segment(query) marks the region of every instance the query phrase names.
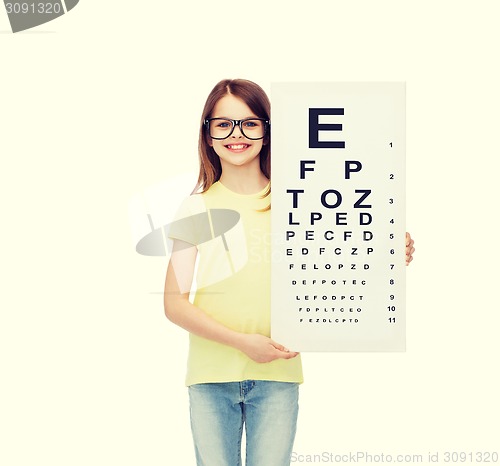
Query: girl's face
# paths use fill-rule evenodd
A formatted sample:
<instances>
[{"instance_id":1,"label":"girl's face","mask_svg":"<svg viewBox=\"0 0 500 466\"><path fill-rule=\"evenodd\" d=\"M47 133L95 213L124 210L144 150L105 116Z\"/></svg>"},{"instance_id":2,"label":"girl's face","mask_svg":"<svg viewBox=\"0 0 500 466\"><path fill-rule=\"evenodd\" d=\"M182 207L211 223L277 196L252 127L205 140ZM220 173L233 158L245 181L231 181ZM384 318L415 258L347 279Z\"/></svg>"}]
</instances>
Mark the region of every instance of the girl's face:
<instances>
[{"instance_id":1,"label":"girl's face","mask_svg":"<svg viewBox=\"0 0 500 466\"><path fill-rule=\"evenodd\" d=\"M263 139L257 140L251 140L246 138L241 132L240 128L237 125L230 136L224 140L209 139L209 143L214 149L220 159L223 171L225 166L229 165L238 166L247 166L253 164L260 165L259 155L263 145ZM226 118L235 120L239 120L247 118L258 118L260 115L255 115L243 100L231 94L227 94L219 100L215 106L211 118Z\"/></svg>"}]
</instances>

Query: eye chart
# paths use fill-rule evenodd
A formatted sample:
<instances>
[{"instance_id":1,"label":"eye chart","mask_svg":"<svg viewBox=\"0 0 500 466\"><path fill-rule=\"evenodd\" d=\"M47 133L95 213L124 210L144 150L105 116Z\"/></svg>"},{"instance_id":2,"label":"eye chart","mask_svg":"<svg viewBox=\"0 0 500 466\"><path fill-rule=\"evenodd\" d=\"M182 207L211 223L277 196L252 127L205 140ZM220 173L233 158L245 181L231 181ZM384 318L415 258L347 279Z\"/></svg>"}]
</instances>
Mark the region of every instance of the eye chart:
<instances>
[{"instance_id":1,"label":"eye chart","mask_svg":"<svg viewBox=\"0 0 500 466\"><path fill-rule=\"evenodd\" d=\"M272 113L271 120L272 148L272 338L294 351L405 351L405 83L370 83L275 83L271 90Z\"/></svg>"}]
</instances>

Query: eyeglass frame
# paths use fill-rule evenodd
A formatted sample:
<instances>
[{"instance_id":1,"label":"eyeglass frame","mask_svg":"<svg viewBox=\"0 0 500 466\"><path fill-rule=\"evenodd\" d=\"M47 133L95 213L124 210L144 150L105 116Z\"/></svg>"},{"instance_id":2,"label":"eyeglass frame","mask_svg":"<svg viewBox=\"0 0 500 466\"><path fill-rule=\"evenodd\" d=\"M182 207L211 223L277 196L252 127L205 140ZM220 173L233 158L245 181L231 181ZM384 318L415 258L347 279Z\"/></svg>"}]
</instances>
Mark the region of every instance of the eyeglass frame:
<instances>
[{"instance_id":1,"label":"eyeglass frame","mask_svg":"<svg viewBox=\"0 0 500 466\"><path fill-rule=\"evenodd\" d=\"M268 127L270 126L270 120L263 118L247 118L239 120L230 119L230 118L217 117L215 118L208 118L203 121L209 136L213 139L218 140L223 140L229 138L233 133L236 126L238 126L242 135L246 138L250 140L261 140L266 136ZM226 137L220 138L216 137L212 137L210 133L210 121L214 120L224 120L232 122L232 129ZM262 137L256 138L252 138L247 136L244 131L242 127L242 123L251 120L257 120L265 122L264 129L264 133Z\"/></svg>"}]
</instances>

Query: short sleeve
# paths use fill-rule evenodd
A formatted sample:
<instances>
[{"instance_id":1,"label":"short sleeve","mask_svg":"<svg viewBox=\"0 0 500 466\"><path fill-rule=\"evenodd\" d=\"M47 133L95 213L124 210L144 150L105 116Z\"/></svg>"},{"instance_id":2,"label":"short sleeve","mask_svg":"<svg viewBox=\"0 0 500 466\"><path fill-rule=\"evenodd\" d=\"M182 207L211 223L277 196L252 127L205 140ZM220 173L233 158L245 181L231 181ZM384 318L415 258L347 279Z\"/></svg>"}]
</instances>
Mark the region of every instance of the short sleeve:
<instances>
[{"instance_id":1,"label":"short sleeve","mask_svg":"<svg viewBox=\"0 0 500 466\"><path fill-rule=\"evenodd\" d=\"M194 194L185 199L181 204L177 212L173 221L168 225L167 232L167 237L171 239L177 239L195 245L199 245L211 237L210 228L206 207L201 194Z\"/></svg>"}]
</instances>

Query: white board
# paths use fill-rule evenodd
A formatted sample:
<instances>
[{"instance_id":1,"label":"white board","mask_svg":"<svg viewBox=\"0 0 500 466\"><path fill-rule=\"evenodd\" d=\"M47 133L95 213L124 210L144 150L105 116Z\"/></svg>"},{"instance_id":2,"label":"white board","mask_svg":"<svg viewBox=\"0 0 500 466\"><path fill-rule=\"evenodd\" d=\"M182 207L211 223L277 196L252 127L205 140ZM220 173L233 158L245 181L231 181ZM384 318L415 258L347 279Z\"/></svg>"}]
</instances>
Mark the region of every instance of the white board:
<instances>
[{"instance_id":1,"label":"white board","mask_svg":"<svg viewBox=\"0 0 500 466\"><path fill-rule=\"evenodd\" d=\"M272 338L292 350L301 351L405 351L405 83L274 83L271 90L272 193Z\"/></svg>"}]
</instances>

